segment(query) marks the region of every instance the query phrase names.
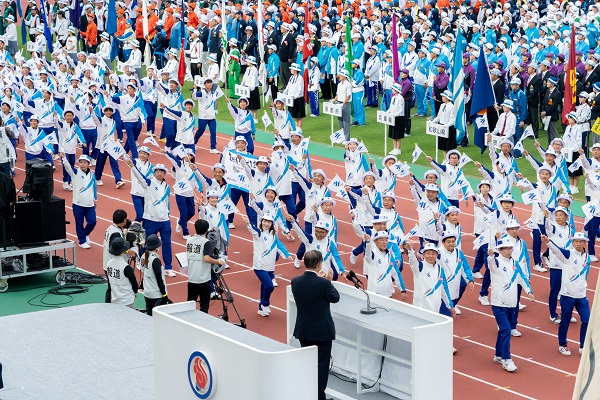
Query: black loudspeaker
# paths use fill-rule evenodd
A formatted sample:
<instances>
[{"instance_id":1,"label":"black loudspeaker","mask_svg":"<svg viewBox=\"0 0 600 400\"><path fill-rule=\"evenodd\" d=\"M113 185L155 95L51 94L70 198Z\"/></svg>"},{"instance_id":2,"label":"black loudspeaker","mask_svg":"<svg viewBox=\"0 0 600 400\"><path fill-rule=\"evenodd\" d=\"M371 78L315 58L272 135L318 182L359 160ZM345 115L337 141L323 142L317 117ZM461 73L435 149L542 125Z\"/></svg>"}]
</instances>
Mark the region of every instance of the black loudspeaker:
<instances>
[{"instance_id":1,"label":"black loudspeaker","mask_svg":"<svg viewBox=\"0 0 600 400\"><path fill-rule=\"evenodd\" d=\"M23 192L29 195L30 198L34 200L39 200L47 202L51 201L54 188L53 173L52 164L44 159L35 158L31 160L26 160L26 174L23 188Z\"/></svg>"},{"instance_id":2,"label":"black loudspeaker","mask_svg":"<svg viewBox=\"0 0 600 400\"><path fill-rule=\"evenodd\" d=\"M66 239L66 215L65 200L57 197L52 197L49 202L44 202L36 200L24 201L17 202L15 205L15 215L14 238L15 244L19 246L40 244L45 242Z\"/></svg>"}]
</instances>

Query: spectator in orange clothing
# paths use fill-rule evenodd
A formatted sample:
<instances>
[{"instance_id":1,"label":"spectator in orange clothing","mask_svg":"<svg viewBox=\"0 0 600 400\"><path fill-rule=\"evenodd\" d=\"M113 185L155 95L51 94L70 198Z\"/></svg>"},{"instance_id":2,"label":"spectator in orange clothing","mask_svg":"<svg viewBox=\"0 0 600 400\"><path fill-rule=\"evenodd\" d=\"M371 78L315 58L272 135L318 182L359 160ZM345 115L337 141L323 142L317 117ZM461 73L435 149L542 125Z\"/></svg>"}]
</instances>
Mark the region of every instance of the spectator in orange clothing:
<instances>
[{"instance_id":1,"label":"spectator in orange clothing","mask_svg":"<svg viewBox=\"0 0 600 400\"><path fill-rule=\"evenodd\" d=\"M187 20L188 26L189 26L195 29L197 29L197 28L199 24L199 20L198 16L195 12L195 2L194 4L193 2L188 4L188 11L187 16L188 22Z\"/></svg>"},{"instance_id":2,"label":"spectator in orange clothing","mask_svg":"<svg viewBox=\"0 0 600 400\"><path fill-rule=\"evenodd\" d=\"M118 16L117 23L117 28L116 35L121 37L124 33L126 29L126 21L124 15L124 11L122 10L118 10L117 13L117 18Z\"/></svg>"},{"instance_id":3,"label":"spectator in orange clothing","mask_svg":"<svg viewBox=\"0 0 600 400\"><path fill-rule=\"evenodd\" d=\"M89 53L96 53L96 50L98 42L97 37L98 39L98 32L96 23L94 21L94 15L87 15L88 22L86 31L81 33L83 37L84 36L86 44L86 51Z\"/></svg>"},{"instance_id":4,"label":"spectator in orange clothing","mask_svg":"<svg viewBox=\"0 0 600 400\"><path fill-rule=\"evenodd\" d=\"M156 33L155 29L159 18L156 11L156 6L152 5L148 7L149 12L148 21L148 26L149 30L148 35L148 40L150 41L155 37Z\"/></svg>"},{"instance_id":5,"label":"spectator in orange clothing","mask_svg":"<svg viewBox=\"0 0 600 400\"><path fill-rule=\"evenodd\" d=\"M173 16L173 10L172 8L168 8L164 11L168 14L164 21L164 27L167 38L170 39L171 34L171 30L175 20Z\"/></svg>"},{"instance_id":6,"label":"spectator in orange clothing","mask_svg":"<svg viewBox=\"0 0 600 400\"><path fill-rule=\"evenodd\" d=\"M139 49L143 55L144 53L146 44L146 40L144 35L143 22L144 20L143 15L143 11L142 7L138 7L136 10L137 15L136 19L135 28L135 32L136 38L139 43Z\"/></svg>"}]
</instances>

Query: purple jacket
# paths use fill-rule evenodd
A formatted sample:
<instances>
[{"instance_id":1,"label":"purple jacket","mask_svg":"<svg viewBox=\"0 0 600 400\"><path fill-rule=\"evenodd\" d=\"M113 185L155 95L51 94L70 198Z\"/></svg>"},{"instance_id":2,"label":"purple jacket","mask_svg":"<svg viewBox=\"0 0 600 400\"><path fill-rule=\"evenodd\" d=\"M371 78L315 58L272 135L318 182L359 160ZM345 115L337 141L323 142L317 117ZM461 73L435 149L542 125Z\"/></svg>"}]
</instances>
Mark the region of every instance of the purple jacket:
<instances>
[{"instance_id":1,"label":"purple jacket","mask_svg":"<svg viewBox=\"0 0 600 400\"><path fill-rule=\"evenodd\" d=\"M465 85L468 85L469 91L473 94L473 90L475 81L475 77L476 73L475 69L471 64L471 63L466 64L468 65L463 65L463 74L464 72Z\"/></svg>"},{"instance_id":2,"label":"purple jacket","mask_svg":"<svg viewBox=\"0 0 600 400\"><path fill-rule=\"evenodd\" d=\"M413 91L413 86L409 78L404 78L406 79L400 79L400 81L399 83L402 87L401 95L406 99L406 98L408 94L409 93Z\"/></svg>"},{"instance_id":3,"label":"purple jacket","mask_svg":"<svg viewBox=\"0 0 600 400\"><path fill-rule=\"evenodd\" d=\"M436 77L434 81L434 87L441 91L444 91L447 87L449 83L449 78L448 74L444 71L444 72L439 73Z\"/></svg>"}]
</instances>

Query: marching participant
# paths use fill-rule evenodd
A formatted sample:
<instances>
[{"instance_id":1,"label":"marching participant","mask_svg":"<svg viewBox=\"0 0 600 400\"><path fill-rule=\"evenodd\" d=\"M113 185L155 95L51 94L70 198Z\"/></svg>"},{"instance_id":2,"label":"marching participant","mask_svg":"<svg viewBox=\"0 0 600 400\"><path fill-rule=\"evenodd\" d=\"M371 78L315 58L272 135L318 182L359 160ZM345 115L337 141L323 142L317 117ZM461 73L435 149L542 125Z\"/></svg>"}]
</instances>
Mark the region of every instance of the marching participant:
<instances>
[{"instance_id":1,"label":"marching participant","mask_svg":"<svg viewBox=\"0 0 600 400\"><path fill-rule=\"evenodd\" d=\"M457 245L459 237L456 232L448 231L444 231L442 235L441 244L439 248L439 264L444 270L447 280L449 294L455 309L455 314L461 315L458 304L468 284L472 292L475 286L473 280L472 272L466 257ZM445 315L452 316L449 310L442 301L439 312Z\"/></svg>"},{"instance_id":2,"label":"marching participant","mask_svg":"<svg viewBox=\"0 0 600 400\"><path fill-rule=\"evenodd\" d=\"M60 152L59 155L63 162L64 167L71 178L73 186L73 212L79 246L84 249L91 249L90 245L91 241L89 236L93 231L96 225L96 211L97 191L96 180L93 172L89 169L91 162L90 156L81 155L78 160L79 168L74 170L69 163L64 153Z\"/></svg>"},{"instance_id":3,"label":"marching participant","mask_svg":"<svg viewBox=\"0 0 600 400\"><path fill-rule=\"evenodd\" d=\"M276 98L274 101L274 107L272 111L273 115L274 122L274 130L275 140L280 140L285 143L288 148L291 148L290 141L290 132L296 131L297 129L296 125L292 116L290 112L285 109L285 104L282 98Z\"/></svg>"},{"instance_id":4,"label":"marching participant","mask_svg":"<svg viewBox=\"0 0 600 400\"><path fill-rule=\"evenodd\" d=\"M547 237L543 236L543 241L549 246L551 253L557 257L563 266L560 291L561 314L562 314L558 335L559 347L559 352L563 355L568 356L572 354L568 348L567 335L573 309L576 309L581 319L579 353L582 353L584 343L588 324L590 316L590 308L588 300L586 296L587 282L590 266L590 259L585 250L586 243L589 240L584 232L578 232L569 238L572 242L572 247L566 248L558 245Z\"/></svg>"},{"instance_id":5,"label":"marching participant","mask_svg":"<svg viewBox=\"0 0 600 400\"><path fill-rule=\"evenodd\" d=\"M130 193L132 198L132 202L136 213L135 221L142 223L144 211L144 200L145 190L134 176L132 170L131 175L131 189ZM151 153L150 149L145 146L138 147L138 158L133 159L133 162L137 170L139 170L144 177L144 178L149 179L153 174L153 165L149 160Z\"/></svg>"},{"instance_id":6,"label":"marching participant","mask_svg":"<svg viewBox=\"0 0 600 400\"><path fill-rule=\"evenodd\" d=\"M491 273L492 295L491 303L493 312L498 326L498 335L495 354L493 361L502 365L505 370L509 372L514 372L518 369L511 358L510 348L511 332L511 321L518 303L517 285L523 286L531 301L535 299L530 284L518 262L512 258L513 247L515 246L514 241L506 239L499 240L495 248L499 255L495 256L494 250L488 249L488 267Z\"/></svg>"},{"instance_id":7,"label":"marching participant","mask_svg":"<svg viewBox=\"0 0 600 400\"><path fill-rule=\"evenodd\" d=\"M137 168L129 158L126 163L131 169L134 176L138 181L144 190L144 206L143 223L147 236L159 233L163 244L163 258L166 275L170 277L175 277L176 275L172 268L171 226L170 223L170 187L164 178L167 172L167 168L162 164L158 164L154 166L153 176L148 178L143 175Z\"/></svg>"},{"instance_id":8,"label":"marching participant","mask_svg":"<svg viewBox=\"0 0 600 400\"><path fill-rule=\"evenodd\" d=\"M368 290L386 297L391 297L394 293L394 282L401 292L400 297L402 301L406 301L407 297L406 290L402 277L401 272L398 268L394 253L388 249L389 236L388 231L376 231L371 239L374 244L368 254L365 254L365 271L368 278Z\"/></svg>"},{"instance_id":9,"label":"marching participant","mask_svg":"<svg viewBox=\"0 0 600 400\"><path fill-rule=\"evenodd\" d=\"M115 144L117 139L117 126L114 117L114 105L108 105L102 108L103 116L100 120L91 105L89 108L89 112L97 127L98 137L95 144L97 152L95 175L97 186L103 186L102 175L107 158L108 158L115 180L117 190L125 185L119 168L118 161L108 152L107 147Z\"/></svg>"},{"instance_id":10,"label":"marching participant","mask_svg":"<svg viewBox=\"0 0 600 400\"><path fill-rule=\"evenodd\" d=\"M71 110L67 110L63 112L63 119L60 119L57 112L54 112L54 118L55 126L58 132L59 151L64 153L73 170L75 167L75 163L76 151L78 147L85 143L85 139L78 125L74 121L74 112ZM63 167L63 189L69 191L73 190L71 178Z\"/></svg>"},{"instance_id":11,"label":"marching participant","mask_svg":"<svg viewBox=\"0 0 600 400\"><path fill-rule=\"evenodd\" d=\"M192 96L192 100L198 100L198 129L194 136L194 142L196 145L201 136L202 138L207 126L210 133L210 154L218 154L216 136L216 109L218 96L216 91L213 92L213 82L212 78L208 77L203 80L204 87L199 89L194 82L194 90Z\"/></svg>"}]
</instances>

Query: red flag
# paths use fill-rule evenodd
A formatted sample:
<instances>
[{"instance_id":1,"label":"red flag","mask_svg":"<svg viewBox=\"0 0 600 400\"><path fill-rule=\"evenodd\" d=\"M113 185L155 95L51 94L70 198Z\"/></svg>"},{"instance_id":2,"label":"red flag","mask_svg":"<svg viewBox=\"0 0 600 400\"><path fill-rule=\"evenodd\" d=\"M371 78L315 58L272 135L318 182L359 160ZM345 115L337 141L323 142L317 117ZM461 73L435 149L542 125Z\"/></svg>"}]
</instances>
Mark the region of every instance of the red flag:
<instances>
[{"instance_id":1,"label":"red flag","mask_svg":"<svg viewBox=\"0 0 600 400\"><path fill-rule=\"evenodd\" d=\"M304 27L303 41L302 60L304 64L304 72L303 76L304 80L304 93L305 101L308 102L308 90L309 76L308 72L310 68L310 62L311 61L307 62L313 54L313 45L311 41L308 26L311 21L310 6L310 2L307 2L307 8L305 16Z\"/></svg>"},{"instance_id":2,"label":"red flag","mask_svg":"<svg viewBox=\"0 0 600 400\"><path fill-rule=\"evenodd\" d=\"M184 79L186 74L185 55L184 51L185 43L185 28L183 15L185 8L184 2L185 1L181 0L181 34L181 47L179 64L178 73L178 79L181 86L185 85L184 84Z\"/></svg>"},{"instance_id":3,"label":"red flag","mask_svg":"<svg viewBox=\"0 0 600 400\"><path fill-rule=\"evenodd\" d=\"M568 124L567 114L575 110L576 104L576 86L577 80L576 75L575 32L575 28L572 24L571 33L571 39L567 69L565 75L565 85L562 115L562 120L564 124Z\"/></svg>"}]
</instances>

